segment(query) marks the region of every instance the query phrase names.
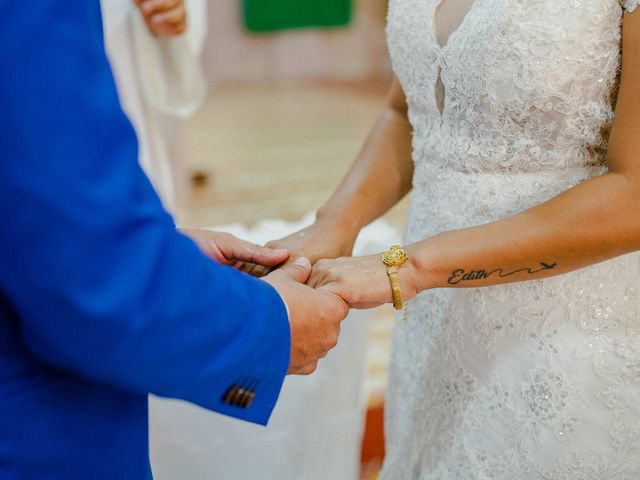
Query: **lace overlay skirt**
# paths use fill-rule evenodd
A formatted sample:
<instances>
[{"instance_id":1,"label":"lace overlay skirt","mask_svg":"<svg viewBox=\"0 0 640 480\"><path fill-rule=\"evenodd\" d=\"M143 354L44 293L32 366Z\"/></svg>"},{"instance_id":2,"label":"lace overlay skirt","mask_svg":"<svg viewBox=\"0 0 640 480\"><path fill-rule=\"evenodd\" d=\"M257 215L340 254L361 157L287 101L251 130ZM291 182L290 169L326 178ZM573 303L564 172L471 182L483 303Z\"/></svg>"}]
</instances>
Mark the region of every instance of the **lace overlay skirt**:
<instances>
[{"instance_id":1,"label":"lace overlay skirt","mask_svg":"<svg viewBox=\"0 0 640 480\"><path fill-rule=\"evenodd\" d=\"M499 286L470 289L440 289L423 292L409 303L408 322L396 326L386 418L387 456L381 480L471 479L636 480L640 477L640 254L631 254L558 277ZM552 197L598 172L582 169L513 173L465 173L417 164L407 237L409 243L445 230L484 223L519 212Z\"/></svg>"}]
</instances>

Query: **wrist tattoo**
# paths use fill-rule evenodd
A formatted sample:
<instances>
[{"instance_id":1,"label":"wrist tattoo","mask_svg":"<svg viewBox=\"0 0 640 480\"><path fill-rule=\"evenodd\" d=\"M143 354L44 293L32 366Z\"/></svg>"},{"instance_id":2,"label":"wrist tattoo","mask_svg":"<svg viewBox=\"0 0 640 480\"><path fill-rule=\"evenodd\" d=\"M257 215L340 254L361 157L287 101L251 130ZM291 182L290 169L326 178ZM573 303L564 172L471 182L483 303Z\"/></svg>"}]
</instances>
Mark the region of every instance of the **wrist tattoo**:
<instances>
[{"instance_id":1,"label":"wrist tattoo","mask_svg":"<svg viewBox=\"0 0 640 480\"><path fill-rule=\"evenodd\" d=\"M501 278L507 277L519 273L525 273L529 275L533 275L542 271L554 269L557 265L557 263L550 263L540 262L540 267L536 268L527 267L504 273L503 268L499 268L489 271L483 269L467 271L461 268L453 270L448 280L449 285L455 285L461 282L486 279L492 276L497 276Z\"/></svg>"}]
</instances>

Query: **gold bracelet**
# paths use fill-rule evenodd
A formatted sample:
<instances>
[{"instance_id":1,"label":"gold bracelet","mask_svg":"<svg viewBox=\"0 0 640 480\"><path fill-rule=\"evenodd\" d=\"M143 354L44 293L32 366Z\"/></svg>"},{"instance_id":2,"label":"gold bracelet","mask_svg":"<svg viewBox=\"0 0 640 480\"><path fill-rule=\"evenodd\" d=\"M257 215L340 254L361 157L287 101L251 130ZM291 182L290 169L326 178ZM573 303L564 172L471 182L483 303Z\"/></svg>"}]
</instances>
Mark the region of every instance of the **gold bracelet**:
<instances>
[{"instance_id":1,"label":"gold bracelet","mask_svg":"<svg viewBox=\"0 0 640 480\"><path fill-rule=\"evenodd\" d=\"M407 311L406 305L402 299L402 295L398 273L398 267L402 266L407 261L408 256L404 250L398 245L394 245L388 251L384 252L381 259L384 264L388 266L387 274L390 280L393 297L393 305L396 310L403 310L402 322L406 321Z\"/></svg>"}]
</instances>

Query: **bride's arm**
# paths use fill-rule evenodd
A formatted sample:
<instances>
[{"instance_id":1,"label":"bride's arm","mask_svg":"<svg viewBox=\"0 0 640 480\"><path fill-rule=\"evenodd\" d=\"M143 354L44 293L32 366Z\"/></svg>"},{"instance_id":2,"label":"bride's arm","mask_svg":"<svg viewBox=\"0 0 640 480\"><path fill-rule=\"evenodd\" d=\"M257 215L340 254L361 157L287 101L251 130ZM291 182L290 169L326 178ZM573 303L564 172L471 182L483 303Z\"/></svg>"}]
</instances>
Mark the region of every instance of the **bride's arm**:
<instances>
[{"instance_id":1,"label":"bride's arm","mask_svg":"<svg viewBox=\"0 0 640 480\"><path fill-rule=\"evenodd\" d=\"M617 256L640 249L640 116L640 13L626 15L623 25L623 64L619 97L608 149L608 174L591 179L536 207L505 219L479 226L443 233L406 247L410 260L399 269L404 296L411 297L421 290L437 287L476 287L542 278L567 272ZM311 280L315 286L323 284L356 306L368 306L391 301L391 294L385 268L378 256L318 262Z\"/></svg>"},{"instance_id":2,"label":"bride's arm","mask_svg":"<svg viewBox=\"0 0 640 480\"><path fill-rule=\"evenodd\" d=\"M394 77L388 96L386 106L369 135L359 155L335 192L318 212L318 219L341 223L348 226L352 235L372 221L385 213L405 196L410 191L413 172L413 164L411 160L411 128L407 116L407 105L404 93L396 77Z\"/></svg>"},{"instance_id":3,"label":"bride's arm","mask_svg":"<svg viewBox=\"0 0 640 480\"><path fill-rule=\"evenodd\" d=\"M319 209L315 224L280 240L269 242L267 246L273 248L285 248L291 251L290 262L299 256L306 256L313 262L321 258L333 258L343 255L350 255L356 238L360 230L366 225L383 214L398 202L410 191L413 172L413 164L411 160L411 127L407 118L407 106L404 93L398 81L394 78L385 107L368 137L363 148L345 177L331 198Z\"/></svg>"}]
</instances>

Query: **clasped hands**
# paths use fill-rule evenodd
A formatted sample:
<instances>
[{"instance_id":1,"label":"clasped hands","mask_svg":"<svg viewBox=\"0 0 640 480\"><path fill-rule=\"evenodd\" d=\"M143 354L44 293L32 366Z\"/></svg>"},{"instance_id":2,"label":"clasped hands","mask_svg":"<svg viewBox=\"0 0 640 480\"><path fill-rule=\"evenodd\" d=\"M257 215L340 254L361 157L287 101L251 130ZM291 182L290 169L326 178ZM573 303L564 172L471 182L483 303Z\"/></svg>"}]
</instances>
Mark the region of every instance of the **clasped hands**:
<instances>
[{"instance_id":1,"label":"clasped hands","mask_svg":"<svg viewBox=\"0 0 640 480\"><path fill-rule=\"evenodd\" d=\"M197 229L182 229L182 233L192 238L205 254L219 263L233 267L261 278L276 289L288 307L291 330L291 358L289 368L289 374L310 374L316 369L318 361L337 345L341 322L351 308L371 308L392 301L392 293L386 267L382 262L380 255L350 257L355 239L331 226L317 222L311 226L282 239L270 242L263 247L239 239L229 234ZM399 276L404 300L411 298L418 292L411 280L413 267L407 265Z\"/></svg>"}]
</instances>

